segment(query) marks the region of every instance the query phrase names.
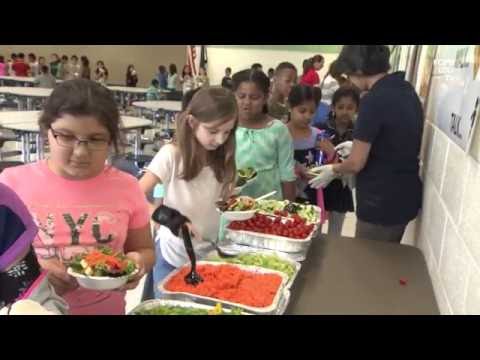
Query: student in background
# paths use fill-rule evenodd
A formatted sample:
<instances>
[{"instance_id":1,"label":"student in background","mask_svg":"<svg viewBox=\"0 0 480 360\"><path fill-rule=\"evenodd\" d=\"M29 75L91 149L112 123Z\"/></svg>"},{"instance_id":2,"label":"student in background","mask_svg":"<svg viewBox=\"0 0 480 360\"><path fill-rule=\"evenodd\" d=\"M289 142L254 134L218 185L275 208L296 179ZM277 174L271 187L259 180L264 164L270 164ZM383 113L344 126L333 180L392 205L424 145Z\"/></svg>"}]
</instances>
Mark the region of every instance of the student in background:
<instances>
[{"instance_id":1,"label":"student in background","mask_svg":"<svg viewBox=\"0 0 480 360\"><path fill-rule=\"evenodd\" d=\"M168 85L168 89L172 91L181 91L181 85L180 80L177 73L177 68L175 64L170 64L169 66Z\"/></svg>"},{"instance_id":2,"label":"student in background","mask_svg":"<svg viewBox=\"0 0 480 360\"><path fill-rule=\"evenodd\" d=\"M95 71L95 80L100 83L106 85L106 84L108 80L109 73L107 68L102 60L101 60L97 62L97 67Z\"/></svg>"},{"instance_id":3,"label":"student in background","mask_svg":"<svg viewBox=\"0 0 480 360\"><path fill-rule=\"evenodd\" d=\"M129 66L128 64L126 75L126 86L129 87L136 87L136 86L138 82L138 78L137 73L134 67L134 65L130 64Z\"/></svg>"},{"instance_id":4,"label":"student in background","mask_svg":"<svg viewBox=\"0 0 480 360\"><path fill-rule=\"evenodd\" d=\"M150 86L147 90L146 96L146 100L149 101L160 100L160 96L158 88L159 86L159 82L157 79L153 79Z\"/></svg>"},{"instance_id":5,"label":"student in background","mask_svg":"<svg viewBox=\"0 0 480 360\"><path fill-rule=\"evenodd\" d=\"M319 71L323 68L324 64L324 57L321 55L316 55L304 64L304 71L300 81L300 85L320 86L320 79L317 71Z\"/></svg>"},{"instance_id":6,"label":"student in background","mask_svg":"<svg viewBox=\"0 0 480 360\"><path fill-rule=\"evenodd\" d=\"M0 76L7 76L7 65L5 63L5 57L0 55Z\"/></svg>"},{"instance_id":7,"label":"student in background","mask_svg":"<svg viewBox=\"0 0 480 360\"><path fill-rule=\"evenodd\" d=\"M312 188L308 184L307 168L315 165L315 156L317 149L317 138L321 131L315 128L310 125L312 117L315 111L317 105L312 86L296 85L292 89L289 95L288 100L290 111L287 126L293 139L294 155L296 166L296 172L298 176L296 183L297 189L297 202L308 202L317 206L317 190Z\"/></svg>"},{"instance_id":8,"label":"student in background","mask_svg":"<svg viewBox=\"0 0 480 360\"><path fill-rule=\"evenodd\" d=\"M281 120L286 124L289 114L288 101L288 97L292 88L295 84L297 79L297 70L295 66L288 62L282 62L277 67L273 79L273 85L272 92L268 104L269 115L274 118Z\"/></svg>"},{"instance_id":9,"label":"student in background","mask_svg":"<svg viewBox=\"0 0 480 360\"><path fill-rule=\"evenodd\" d=\"M229 66L225 70L225 75L222 80L221 85L223 87L231 90L232 88L232 80L231 76L232 70Z\"/></svg>"},{"instance_id":10,"label":"student in background","mask_svg":"<svg viewBox=\"0 0 480 360\"><path fill-rule=\"evenodd\" d=\"M336 61L333 61L330 65L328 71L321 84L321 86L323 97L323 101L330 106L333 95L337 89L341 86L345 85L349 85L350 83L347 78L342 75L335 72L335 67Z\"/></svg>"},{"instance_id":11,"label":"student in background","mask_svg":"<svg viewBox=\"0 0 480 360\"><path fill-rule=\"evenodd\" d=\"M197 77L195 79L195 88L208 87L209 85L209 79L207 75L206 69L202 66L199 69L199 73Z\"/></svg>"},{"instance_id":12,"label":"student in background","mask_svg":"<svg viewBox=\"0 0 480 360\"><path fill-rule=\"evenodd\" d=\"M87 79L91 79L91 72L89 58L88 60L87 56L81 56L80 61L81 61L80 72L80 78Z\"/></svg>"},{"instance_id":13,"label":"student in background","mask_svg":"<svg viewBox=\"0 0 480 360\"><path fill-rule=\"evenodd\" d=\"M27 77L29 73L30 69L29 65L25 63L25 56L23 53L19 53L18 56L17 60L12 66L13 69L15 73L15 76L22 77Z\"/></svg>"},{"instance_id":14,"label":"student in background","mask_svg":"<svg viewBox=\"0 0 480 360\"><path fill-rule=\"evenodd\" d=\"M29 75L32 77L36 77L40 72L39 63L37 62L36 55L33 53L29 53L28 56L28 64L30 68Z\"/></svg>"},{"instance_id":15,"label":"student in background","mask_svg":"<svg viewBox=\"0 0 480 360\"><path fill-rule=\"evenodd\" d=\"M327 122L321 125L320 129L325 131L329 140L325 140L321 142L321 148L328 156L326 157L334 159L328 163L334 164L339 162L338 156L335 159L336 151L334 147L347 141L353 141L353 137L354 119L358 111L360 102L359 91L353 87L347 86L341 86L334 94L332 98L331 111ZM346 213L354 211L353 197L351 189L340 179L335 179L323 189L325 209L328 213L328 235L340 236L341 234Z\"/></svg>"},{"instance_id":16,"label":"student in background","mask_svg":"<svg viewBox=\"0 0 480 360\"><path fill-rule=\"evenodd\" d=\"M54 53L52 55L51 53L50 71L53 76L57 78L58 78L57 73L58 73L58 69L61 63L61 61L58 55L59 54Z\"/></svg>"},{"instance_id":17,"label":"student in background","mask_svg":"<svg viewBox=\"0 0 480 360\"><path fill-rule=\"evenodd\" d=\"M270 85L269 79L262 71L244 70L233 75L233 90L236 96L239 112L239 125L236 131L236 149L235 154L237 168L241 169L251 167L257 171L257 178L242 190L242 194L254 197L262 196L274 190L278 191L271 199L282 200L286 199L294 201L296 196L293 148L292 139L287 127L281 120L275 119L268 115L268 109L267 105Z\"/></svg>"},{"instance_id":18,"label":"student in background","mask_svg":"<svg viewBox=\"0 0 480 360\"><path fill-rule=\"evenodd\" d=\"M263 66L259 63L254 63L253 65L252 63L251 70L256 71L262 71L263 73Z\"/></svg>"},{"instance_id":19,"label":"student in background","mask_svg":"<svg viewBox=\"0 0 480 360\"><path fill-rule=\"evenodd\" d=\"M69 60L67 55L63 55L61 58L61 62L58 67L57 74L57 78L61 80L68 80L70 79L69 64L68 62Z\"/></svg>"},{"instance_id":20,"label":"student in background","mask_svg":"<svg viewBox=\"0 0 480 360\"><path fill-rule=\"evenodd\" d=\"M189 91L195 88L195 84L190 65L186 64L188 65L185 65L182 71L182 75L180 79L181 85L182 83L182 88L183 94L185 94Z\"/></svg>"},{"instance_id":21,"label":"student in background","mask_svg":"<svg viewBox=\"0 0 480 360\"><path fill-rule=\"evenodd\" d=\"M81 68L81 66L78 61L78 57L76 55L72 55L70 59L69 69L68 73L68 77L67 80L76 79L80 78Z\"/></svg>"},{"instance_id":22,"label":"student in background","mask_svg":"<svg viewBox=\"0 0 480 360\"><path fill-rule=\"evenodd\" d=\"M39 73L41 70L41 66L46 65L47 65L45 57L41 56L39 56L38 61L38 65L39 65L38 69Z\"/></svg>"},{"instance_id":23,"label":"student in background","mask_svg":"<svg viewBox=\"0 0 480 360\"><path fill-rule=\"evenodd\" d=\"M168 73L165 66L164 65L160 65L158 68L157 81L158 79L160 89L165 90L168 88Z\"/></svg>"},{"instance_id":24,"label":"student in background","mask_svg":"<svg viewBox=\"0 0 480 360\"><path fill-rule=\"evenodd\" d=\"M269 68L268 71L267 75L268 75L270 82L271 85L273 85L274 76L275 74L275 70L273 68Z\"/></svg>"},{"instance_id":25,"label":"student in background","mask_svg":"<svg viewBox=\"0 0 480 360\"><path fill-rule=\"evenodd\" d=\"M329 117L330 111L331 109L329 105L322 101L323 95L323 93L320 87L315 87L313 88L315 99L316 97L316 102L318 105L315 114L312 119L312 126L319 128L324 124L326 123Z\"/></svg>"},{"instance_id":26,"label":"student in background","mask_svg":"<svg viewBox=\"0 0 480 360\"><path fill-rule=\"evenodd\" d=\"M56 85L56 80L49 72L48 66L44 65L42 65L40 70L40 74L36 76L34 80L34 84L38 87L43 88L49 88L53 89Z\"/></svg>"},{"instance_id":27,"label":"student in background","mask_svg":"<svg viewBox=\"0 0 480 360\"><path fill-rule=\"evenodd\" d=\"M10 76L15 76L15 72L13 68L13 64L17 61L17 55L16 53L12 53L10 58L7 63L7 75Z\"/></svg>"}]
</instances>

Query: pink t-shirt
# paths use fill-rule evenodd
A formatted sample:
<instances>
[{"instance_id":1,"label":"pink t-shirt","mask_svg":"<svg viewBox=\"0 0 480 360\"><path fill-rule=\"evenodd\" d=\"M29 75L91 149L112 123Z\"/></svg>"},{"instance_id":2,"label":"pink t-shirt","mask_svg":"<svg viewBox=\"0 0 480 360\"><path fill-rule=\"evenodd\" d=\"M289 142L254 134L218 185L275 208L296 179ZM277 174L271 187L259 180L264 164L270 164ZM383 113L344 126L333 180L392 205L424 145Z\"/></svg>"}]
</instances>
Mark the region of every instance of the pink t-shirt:
<instances>
[{"instance_id":1,"label":"pink t-shirt","mask_svg":"<svg viewBox=\"0 0 480 360\"><path fill-rule=\"evenodd\" d=\"M39 228L39 234L33 244L38 257L46 259L56 257L63 261L70 260L74 255L104 244L116 250L123 250L128 230L141 228L149 224L149 211L146 199L134 177L117 169L107 166L101 174L93 178L79 181L69 180L55 174L50 170L45 160L35 163L6 169L0 175L0 181L13 189L27 206L35 222ZM95 291L79 288L63 296L69 304L71 314L125 314L125 293L117 291Z\"/></svg>"},{"instance_id":2,"label":"pink t-shirt","mask_svg":"<svg viewBox=\"0 0 480 360\"><path fill-rule=\"evenodd\" d=\"M0 63L0 76L4 76L8 75L6 73L6 64L4 63Z\"/></svg>"}]
</instances>

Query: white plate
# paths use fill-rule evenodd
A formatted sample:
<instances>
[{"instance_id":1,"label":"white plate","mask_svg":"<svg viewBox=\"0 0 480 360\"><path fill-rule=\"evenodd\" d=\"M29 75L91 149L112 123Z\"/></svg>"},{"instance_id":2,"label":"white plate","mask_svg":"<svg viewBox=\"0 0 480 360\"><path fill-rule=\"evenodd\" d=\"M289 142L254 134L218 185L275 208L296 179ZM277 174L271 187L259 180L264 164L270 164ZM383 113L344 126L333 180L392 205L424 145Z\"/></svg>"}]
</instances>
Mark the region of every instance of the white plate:
<instances>
[{"instance_id":1,"label":"white plate","mask_svg":"<svg viewBox=\"0 0 480 360\"><path fill-rule=\"evenodd\" d=\"M217 208L217 211L223 214L226 219L232 221L242 221L247 220L253 217L255 214L257 210L236 211L226 211L222 212L221 210Z\"/></svg>"},{"instance_id":2,"label":"white plate","mask_svg":"<svg viewBox=\"0 0 480 360\"><path fill-rule=\"evenodd\" d=\"M241 192L245 186L244 184L244 186L236 187L234 188L233 195L236 196L240 195Z\"/></svg>"},{"instance_id":3,"label":"white plate","mask_svg":"<svg viewBox=\"0 0 480 360\"><path fill-rule=\"evenodd\" d=\"M117 289L126 284L131 277L138 273L138 268L132 274L119 277L104 277L88 276L80 274L76 272L70 267L67 269L67 273L71 276L76 278L80 286L87 289L96 290L112 290Z\"/></svg>"}]
</instances>

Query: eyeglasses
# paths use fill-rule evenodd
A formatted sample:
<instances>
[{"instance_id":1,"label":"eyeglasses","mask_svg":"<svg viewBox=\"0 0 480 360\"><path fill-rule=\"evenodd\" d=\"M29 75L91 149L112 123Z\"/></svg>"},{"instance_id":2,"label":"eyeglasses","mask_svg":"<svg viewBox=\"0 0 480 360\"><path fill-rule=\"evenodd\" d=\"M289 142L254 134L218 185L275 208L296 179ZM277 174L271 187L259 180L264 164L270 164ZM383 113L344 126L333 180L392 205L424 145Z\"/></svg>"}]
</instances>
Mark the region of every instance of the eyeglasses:
<instances>
[{"instance_id":1,"label":"eyeglasses","mask_svg":"<svg viewBox=\"0 0 480 360\"><path fill-rule=\"evenodd\" d=\"M83 143L87 146L88 150L95 151L104 150L108 148L110 144L110 140L104 139L91 139L83 140L76 137L76 136L64 134L57 132L51 127L52 134L56 141L59 146L74 149L75 145Z\"/></svg>"}]
</instances>

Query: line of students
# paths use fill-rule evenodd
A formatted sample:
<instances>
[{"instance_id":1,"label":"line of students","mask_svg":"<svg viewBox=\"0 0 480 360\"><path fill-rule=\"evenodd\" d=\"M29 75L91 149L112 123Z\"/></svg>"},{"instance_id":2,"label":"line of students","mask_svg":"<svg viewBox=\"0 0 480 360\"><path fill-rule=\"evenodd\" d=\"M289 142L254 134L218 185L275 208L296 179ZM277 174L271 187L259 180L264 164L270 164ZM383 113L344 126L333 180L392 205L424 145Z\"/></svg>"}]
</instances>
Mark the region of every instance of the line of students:
<instances>
[{"instance_id":1,"label":"line of students","mask_svg":"<svg viewBox=\"0 0 480 360\"><path fill-rule=\"evenodd\" d=\"M28 62L26 62L24 53L13 53L7 63L4 56L0 56L0 76L34 77L42 75L42 70L43 66L47 66L52 76L60 80L70 80L79 78L90 79L91 77L90 60L85 56L80 56L80 62L76 55L72 55L69 60L68 55L64 55L60 58L56 53L51 54L51 62L47 65L45 57L40 56L37 61L37 56L33 53L28 53ZM108 70L103 61L99 60L94 73L94 79L101 83L105 83L108 79Z\"/></svg>"}]
</instances>

